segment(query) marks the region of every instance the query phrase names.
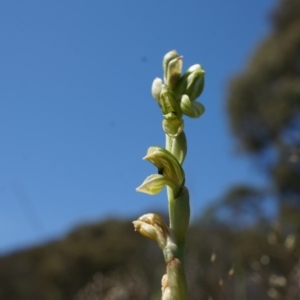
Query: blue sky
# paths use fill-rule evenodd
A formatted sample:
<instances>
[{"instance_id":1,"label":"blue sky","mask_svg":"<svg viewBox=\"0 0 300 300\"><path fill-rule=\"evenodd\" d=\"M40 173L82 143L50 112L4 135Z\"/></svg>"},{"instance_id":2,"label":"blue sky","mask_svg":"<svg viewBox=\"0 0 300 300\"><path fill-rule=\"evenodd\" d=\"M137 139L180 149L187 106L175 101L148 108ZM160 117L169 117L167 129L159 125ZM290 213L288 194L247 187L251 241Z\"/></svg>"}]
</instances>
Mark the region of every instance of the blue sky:
<instances>
[{"instance_id":1,"label":"blue sky","mask_svg":"<svg viewBox=\"0 0 300 300\"><path fill-rule=\"evenodd\" d=\"M161 128L162 116L149 91L154 77L162 77L161 59L166 52L175 49L184 57L184 70L193 64L200 63L206 71L206 86L200 100L206 106L206 113L199 119L185 119L185 126L189 150L184 166L186 174L186 184L190 191L193 216L199 214L210 202L219 197L232 185L245 182L261 185L265 180L253 163L247 158L236 155L225 109L226 89L230 76L243 68L255 46L270 30L267 15L275 1L161 1L157 0L101 1L0 1L0 141L0 254L33 245L62 236L79 224L92 222L114 216L134 219L144 213L163 210L167 208L165 191L154 197L135 192L135 188L149 175L157 171L150 163L142 160L148 147L154 145L164 146L164 135Z\"/></svg>"}]
</instances>

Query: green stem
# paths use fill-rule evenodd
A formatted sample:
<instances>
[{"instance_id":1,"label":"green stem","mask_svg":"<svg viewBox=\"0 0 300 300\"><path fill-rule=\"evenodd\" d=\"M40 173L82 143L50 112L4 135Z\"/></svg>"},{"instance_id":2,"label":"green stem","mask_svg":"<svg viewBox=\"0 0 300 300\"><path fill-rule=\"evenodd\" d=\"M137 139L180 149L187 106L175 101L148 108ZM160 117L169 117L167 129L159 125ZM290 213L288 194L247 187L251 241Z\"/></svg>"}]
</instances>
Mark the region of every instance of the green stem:
<instances>
[{"instance_id":1,"label":"green stem","mask_svg":"<svg viewBox=\"0 0 300 300\"><path fill-rule=\"evenodd\" d=\"M182 187L179 195L175 198L172 188L167 187L169 209L170 227L174 232L176 238L176 242L178 249L178 257L183 264L184 262L185 246L187 230L189 225L190 212L189 199L189 195L187 187Z\"/></svg>"},{"instance_id":2,"label":"green stem","mask_svg":"<svg viewBox=\"0 0 300 300\"><path fill-rule=\"evenodd\" d=\"M169 210L170 227L173 231L175 235L176 239L176 243L178 248L178 259L180 263L180 270L179 275L181 283L180 289L182 294L186 296L180 296L182 300L187 299L187 284L184 269L184 261L185 249L186 235L189 223L190 214L189 197L187 188L183 186L177 195L174 194L174 190L167 186L167 191ZM166 134L166 149L172 153L176 157L178 161L182 164L186 155L187 149L187 145L185 133L181 132L177 137L171 137ZM168 271L168 276L172 273Z\"/></svg>"},{"instance_id":3,"label":"green stem","mask_svg":"<svg viewBox=\"0 0 300 300\"><path fill-rule=\"evenodd\" d=\"M186 283L184 271L182 263L179 259L175 258L173 259L167 263L167 273L170 291L169 297L167 298L166 299L178 300L186 300L188 299L187 294L187 285ZM165 299L165 298L164 297L161 299Z\"/></svg>"},{"instance_id":4,"label":"green stem","mask_svg":"<svg viewBox=\"0 0 300 300\"><path fill-rule=\"evenodd\" d=\"M177 158L178 162L182 165L186 155L187 151L187 144L186 137L184 131L182 131L178 136L174 137L170 136L166 134L166 149L169 151Z\"/></svg>"}]
</instances>

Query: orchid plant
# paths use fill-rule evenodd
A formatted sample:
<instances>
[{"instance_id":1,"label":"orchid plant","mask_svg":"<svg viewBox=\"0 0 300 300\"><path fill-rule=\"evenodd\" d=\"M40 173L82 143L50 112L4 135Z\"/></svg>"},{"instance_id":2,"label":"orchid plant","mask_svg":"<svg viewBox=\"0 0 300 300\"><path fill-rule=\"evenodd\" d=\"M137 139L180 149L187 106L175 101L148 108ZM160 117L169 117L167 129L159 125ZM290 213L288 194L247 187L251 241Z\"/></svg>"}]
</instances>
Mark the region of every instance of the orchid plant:
<instances>
[{"instance_id":1,"label":"orchid plant","mask_svg":"<svg viewBox=\"0 0 300 300\"><path fill-rule=\"evenodd\" d=\"M182 76L182 70L183 58L174 50L167 53L163 59L163 65L164 79L157 78L153 81L152 88L152 94L163 114L163 120L162 125L166 138L166 143L165 148L154 146L149 148L144 159L150 161L158 170L158 174L153 174L147 177L143 183L135 190L152 195L159 193L166 185L167 191L169 214L169 228L159 215L153 213L145 214L133 222L135 230L148 238L156 240L163 253L166 265L166 273L162 279L162 300L187 300L188 296L186 279L184 269L184 261L186 237L190 216L189 195L188 190L185 186L185 174L182 167L187 151L187 143L184 131L184 126L183 115L193 118L199 118L204 112L204 106L195 100L202 94L204 86L204 76L205 72L199 64L192 65Z\"/></svg>"}]
</instances>

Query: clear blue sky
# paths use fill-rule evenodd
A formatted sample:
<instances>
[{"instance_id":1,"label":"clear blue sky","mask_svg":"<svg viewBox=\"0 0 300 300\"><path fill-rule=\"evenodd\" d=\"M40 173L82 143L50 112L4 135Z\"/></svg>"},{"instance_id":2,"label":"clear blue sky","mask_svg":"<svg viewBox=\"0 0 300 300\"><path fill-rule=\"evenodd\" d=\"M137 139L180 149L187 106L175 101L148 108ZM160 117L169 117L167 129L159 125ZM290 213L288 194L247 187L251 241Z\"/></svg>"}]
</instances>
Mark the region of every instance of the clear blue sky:
<instances>
[{"instance_id":1,"label":"clear blue sky","mask_svg":"<svg viewBox=\"0 0 300 300\"><path fill-rule=\"evenodd\" d=\"M165 190L157 196L150 196L135 192L135 188L149 175L157 171L150 163L142 160L148 147L154 145L164 145L164 136L161 126L162 116L151 95L150 88L154 78L162 76L161 62L164 54L170 50L176 49L184 58L184 70L194 63L200 63L206 71L206 88L200 99L207 111L199 120L185 119L185 126L189 149L185 163L186 183L190 191L193 216L199 214L204 207L219 197L232 185L245 182L260 185L264 179L247 158L236 156L225 109L226 86L230 76L242 68L257 44L269 31L267 15L274 2L270 0L237 1L173 1L155 0L103 1L99 0L83 1L11 1L0 2L0 141L0 254L62 236L74 227L85 222L92 222L114 216L134 219L144 213L167 209Z\"/></svg>"}]
</instances>

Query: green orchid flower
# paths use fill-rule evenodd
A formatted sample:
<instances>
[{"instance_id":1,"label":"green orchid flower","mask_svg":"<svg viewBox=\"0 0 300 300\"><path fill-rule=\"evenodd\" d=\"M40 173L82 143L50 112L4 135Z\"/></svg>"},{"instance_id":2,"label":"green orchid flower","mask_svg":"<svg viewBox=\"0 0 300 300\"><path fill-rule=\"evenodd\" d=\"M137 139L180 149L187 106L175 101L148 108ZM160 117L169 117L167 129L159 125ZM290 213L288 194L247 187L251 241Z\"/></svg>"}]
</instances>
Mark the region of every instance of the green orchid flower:
<instances>
[{"instance_id":1,"label":"green orchid flower","mask_svg":"<svg viewBox=\"0 0 300 300\"><path fill-rule=\"evenodd\" d=\"M178 193L184 184L185 177L184 172L180 164L174 155L167 150L163 148L155 146L157 147L150 147L148 150L146 156L142 159L148 160L158 168L160 174L155 174L148 176L145 180L136 190L142 192L152 195L159 193L166 185L170 187L176 195Z\"/></svg>"}]
</instances>

